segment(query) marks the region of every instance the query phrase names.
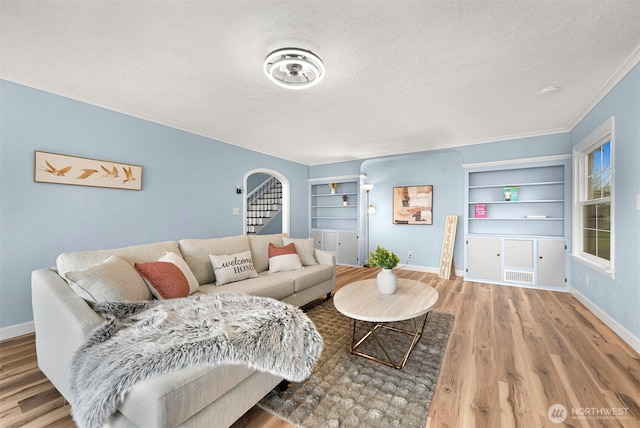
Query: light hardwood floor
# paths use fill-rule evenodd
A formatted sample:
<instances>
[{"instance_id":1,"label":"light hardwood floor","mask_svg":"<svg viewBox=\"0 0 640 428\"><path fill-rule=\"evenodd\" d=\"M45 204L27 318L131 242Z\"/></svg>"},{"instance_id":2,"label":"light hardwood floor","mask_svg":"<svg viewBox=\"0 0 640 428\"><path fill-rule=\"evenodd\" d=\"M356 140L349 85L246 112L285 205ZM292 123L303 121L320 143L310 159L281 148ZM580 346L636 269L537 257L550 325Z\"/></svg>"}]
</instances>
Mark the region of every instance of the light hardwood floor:
<instances>
[{"instance_id":1,"label":"light hardwood floor","mask_svg":"<svg viewBox=\"0 0 640 428\"><path fill-rule=\"evenodd\" d=\"M428 417L427 427L558 427L564 425L552 423L546 414L552 404L562 404L569 413L564 426L584 427L601 426L640 427L640 356L575 299L569 294L479 283L463 282L461 278L442 280L433 274L400 270L400 276L426 282L438 290L440 298L434 310L445 311L455 315L455 320ZM0 427L74 427L69 411L62 398L37 368L33 335L27 335L0 343ZM255 407L232 426L258 428L291 427L291 425ZM356 280L375 277L376 269L338 267L338 288ZM605 413L615 412L619 415L612 419L603 419ZM583 414L574 418L571 411ZM586 416L586 412L600 416Z\"/></svg>"}]
</instances>

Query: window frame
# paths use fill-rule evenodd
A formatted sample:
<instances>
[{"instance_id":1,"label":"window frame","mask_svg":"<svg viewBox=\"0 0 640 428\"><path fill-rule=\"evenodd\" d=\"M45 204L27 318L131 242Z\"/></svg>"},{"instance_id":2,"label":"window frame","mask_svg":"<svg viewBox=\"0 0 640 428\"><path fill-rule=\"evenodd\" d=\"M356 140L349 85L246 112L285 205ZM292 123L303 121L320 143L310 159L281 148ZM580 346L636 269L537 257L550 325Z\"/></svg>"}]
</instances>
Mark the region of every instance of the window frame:
<instances>
[{"instance_id":1,"label":"window frame","mask_svg":"<svg viewBox=\"0 0 640 428\"><path fill-rule=\"evenodd\" d=\"M572 258L614 279L615 275L615 196L615 120L613 115L575 146L572 151L573 181L573 211ZM610 142L610 170L611 180L609 196L599 198L597 203L610 203L610 259L607 260L584 251L584 220L583 209L585 205L593 205L589 203L587 179L588 173L588 157L591 152L607 143Z\"/></svg>"}]
</instances>

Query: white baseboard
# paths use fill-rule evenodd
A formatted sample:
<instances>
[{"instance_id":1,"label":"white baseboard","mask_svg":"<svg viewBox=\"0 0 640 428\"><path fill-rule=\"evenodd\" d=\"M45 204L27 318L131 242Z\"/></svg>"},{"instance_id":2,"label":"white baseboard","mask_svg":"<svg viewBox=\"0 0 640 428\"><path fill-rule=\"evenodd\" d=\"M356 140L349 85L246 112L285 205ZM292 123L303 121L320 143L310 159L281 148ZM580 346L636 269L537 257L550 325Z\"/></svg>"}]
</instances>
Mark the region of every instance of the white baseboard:
<instances>
[{"instance_id":1,"label":"white baseboard","mask_svg":"<svg viewBox=\"0 0 640 428\"><path fill-rule=\"evenodd\" d=\"M596 316L606 325L614 331L617 335L637 352L640 353L640 338L635 336L621 324L609 315L583 295L576 289L572 287L571 290L571 294Z\"/></svg>"},{"instance_id":2,"label":"white baseboard","mask_svg":"<svg viewBox=\"0 0 640 428\"><path fill-rule=\"evenodd\" d=\"M2 328L0 328L0 341L9 339L31 333L33 333L35 330L33 321L28 322L11 326Z\"/></svg>"},{"instance_id":3,"label":"white baseboard","mask_svg":"<svg viewBox=\"0 0 640 428\"><path fill-rule=\"evenodd\" d=\"M398 268L401 269L413 271L432 273L438 274L439 272L439 268L433 267L429 267L417 265L410 265L406 264L408 265L399 265ZM455 275L458 276L464 276L464 272L461 270L455 270Z\"/></svg>"}]
</instances>

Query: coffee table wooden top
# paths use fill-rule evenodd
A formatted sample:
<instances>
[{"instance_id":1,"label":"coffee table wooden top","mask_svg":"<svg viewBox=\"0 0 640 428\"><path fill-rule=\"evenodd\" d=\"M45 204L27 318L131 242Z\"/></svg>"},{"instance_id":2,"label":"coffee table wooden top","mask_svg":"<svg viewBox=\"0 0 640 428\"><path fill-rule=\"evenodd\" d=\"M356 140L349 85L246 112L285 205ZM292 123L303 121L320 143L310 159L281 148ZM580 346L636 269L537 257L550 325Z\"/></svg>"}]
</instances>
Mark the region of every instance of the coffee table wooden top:
<instances>
[{"instance_id":1,"label":"coffee table wooden top","mask_svg":"<svg viewBox=\"0 0 640 428\"><path fill-rule=\"evenodd\" d=\"M418 317L428 312L437 303L439 296L437 291L432 287L420 281L399 278L396 293L388 295L379 292L376 283L376 279L371 279L354 282L343 287L334 296L334 305L339 312L353 319L372 322L389 322L406 320Z\"/></svg>"}]
</instances>

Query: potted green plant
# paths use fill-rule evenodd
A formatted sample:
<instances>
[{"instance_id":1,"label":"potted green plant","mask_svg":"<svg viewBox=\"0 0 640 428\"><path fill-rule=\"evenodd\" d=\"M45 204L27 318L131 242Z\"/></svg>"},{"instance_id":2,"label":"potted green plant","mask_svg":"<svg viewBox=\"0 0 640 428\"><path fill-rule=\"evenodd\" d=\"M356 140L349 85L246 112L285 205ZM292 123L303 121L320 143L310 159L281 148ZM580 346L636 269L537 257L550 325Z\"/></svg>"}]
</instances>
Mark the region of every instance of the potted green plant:
<instances>
[{"instance_id":1,"label":"potted green plant","mask_svg":"<svg viewBox=\"0 0 640 428\"><path fill-rule=\"evenodd\" d=\"M400 261L399 257L394 253L378 245L375 252L370 252L370 257L368 261L369 266L382 268L382 270L377 276L377 285L380 292L384 294L394 294L397 287L397 275L391 270L396 267Z\"/></svg>"}]
</instances>

